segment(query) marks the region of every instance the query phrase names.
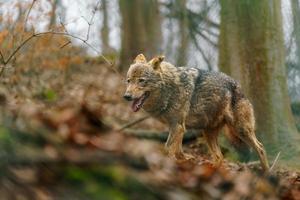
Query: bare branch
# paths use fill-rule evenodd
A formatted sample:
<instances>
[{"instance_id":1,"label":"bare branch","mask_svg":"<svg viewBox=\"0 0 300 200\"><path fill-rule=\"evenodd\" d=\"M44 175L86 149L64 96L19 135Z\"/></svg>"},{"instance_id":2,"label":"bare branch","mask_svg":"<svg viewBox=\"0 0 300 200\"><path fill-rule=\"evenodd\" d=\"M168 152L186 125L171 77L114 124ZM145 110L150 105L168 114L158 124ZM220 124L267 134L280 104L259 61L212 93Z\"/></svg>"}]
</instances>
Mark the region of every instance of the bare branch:
<instances>
[{"instance_id":1,"label":"bare branch","mask_svg":"<svg viewBox=\"0 0 300 200\"><path fill-rule=\"evenodd\" d=\"M1 63L5 65L5 61L2 51L0 51L1 61Z\"/></svg>"},{"instance_id":2,"label":"bare branch","mask_svg":"<svg viewBox=\"0 0 300 200\"><path fill-rule=\"evenodd\" d=\"M62 49L68 45L72 43L71 42L70 40L68 41L64 44L60 46L60 49Z\"/></svg>"},{"instance_id":3,"label":"bare branch","mask_svg":"<svg viewBox=\"0 0 300 200\"><path fill-rule=\"evenodd\" d=\"M197 44L196 47L197 45L198 49L206 63L207 63L207 68L208 66L209 71L212 71L212 67L210 62L209 59L208 59L200 45Z\"/></svg>"},{"instance_id":4,"label":"bare branch","mask_svg":"<svg viewBox=\"0 0 300 200\"><path fill-rule=\"evenodd\" d=\"M103 55L101 53L99 50L89 43L87 42L89 38L90 30L90 28L93 23L94 17L100 3L100 0L99 0L96 5L96 6L93 11L90 21L87 21L88 25L89 25L87 33L86 38L82 38L68 32L64 24L61 21L61 25L64 30L63 32L53 31L52 30L43 32L36 33L34 32L28 37L19 44L6 59L1 51L0 52L0 56L1 62L4 66L9 63L16 54L31 40L36 37L40 37L46 35L58 35L65 36L71 38L76 39L82 42L87 46L93 50L95 52L110 66L113 71L117 73L121 78L122 76L114 67L114 63L110 61ZM32 8L34 4L37 0L33 0L28 12L27 15L29 15ZM71 40L68 41L59 48L63 48L72 42L71 41ZM3 73L4 67L2 67L0 71L0 75Z\"/></svg>"},{"instance_id":5,"label":"bare branch","mask_svg":"<svg viewBox=\"0 0 300 200\"><path fill-rule=\"evenodd\" d=\"M198 41L195 35L191 35L193 36L191 37L193 41L195 46L199 51L201 53L202 57L206 63L209 70L212 71L212 67L210 62L209 59L208 59L200 45L199 46Z\"/></svg>"},{"instance_id":6,"label":"bare branch","mask_svg":"<svg viewBox=\"0 0 300 200\"><path fill-rule=\"evenodd\" d=\"M199 34L204 40L205 38L205 42L206 41L210 44L215 48L218 48L218 44L217 46L216 42L213 41L207 36L202 32L197 30L194 31Z\"/></svg>"},{"instance_id":7,"label":"bare branch","mask_svg":"<svg viewBox=\"0 0 300 200\"><path fill-rule=\"evenodd\" d=\"M62 21L61 16L59 16L59 18L61 26L62 27L64 32L69 33L65 26L65 25ZM69 39L66 43L61 46L60 49L61 49L68 45L72 43L73 42Z\"/></svg>"},{"instance_id":8,"label":"bare branch","mask_svg":"<svg viewBox=\"0 0 300 200\"><path fill-rule=\"evenodd\" d=\"M219 38L219 34L215 33L208 28L202 27L199 28L206 32L210 35L213 36L217 38Z\"/></svg>"},{"instance_id":9,"label":"bare branch","mask_svg":"<svg viewBox=\"0 0 300 200\"><path fill-rule=\"evenodd\" d=\"M79 18L81 18L88 24L89 24L89 20L85 17L83 15Z\"/></svg>"},{"instance_id":10,"label":"bare branch","mask_svg":"<svg viewBox=\"0 0 300 200\"><path fill-rule=\"evenodd\" d=\"M220 29L220 25L217 23L213 21L208 18L204 18L205 23L212 27L216 29Z\"/></svg>"},{"instance_id":11,"label":"bare branch","mask_svg":"<svg viewBox=\"0 0 300 200\"><path fill-rule=\"evenodd\" d=\"M33 35L32 35L23 41L14 51L10 54L6 60L4 58L3 60L3 64L5 65L10 62L10 61L21 48L29 41L36 36L35 35L34 33Z\"/></svg>"},{"instance_id":12,"label":"bare branch","mask_svg":"<svg viewBox=\"0 0 300 200\"><path fill-rule=\"evenodd\" d=\"M116 131L121 131L137 124L151 117L149 116L151 115L147 115L138 119L128 123L129 124L126 124Z\"/></svg>"},{"instance_id":13,"label":"bare branch","mask_svg":"<svg viewBox=\"0 0 300 200\"><path fill-rule=\"evenodd\" d=\"M35 33L30 36L22 42L21 43L8 57L5 61L5 59L3 59L3 64L5 65L10 62L10 61L21 48L32 39L35 37L39 37L45 35L53 34L54 35L62 35L70 37L81 41L86 45L92 49L103 58L106 63L107 61L107 64L112 65L112 61L111 63L106 57L101 54L99 50L98 50L93 46L86 41L86 40L75 35L64 32L47 31L45 32Z\"/></svg>"},{"instance_id":14,"label":"bare branch","mask_svg":"<svg viewBox=\"0 0 300 200\"><path fill-rule=\"evenodd\" d=\"M4 57L1 51L0 52L1 60L1 64L4 65L4 66L1 66L0 75L1 76L3 74L5 66L5 58Z\"/></svg>"},{"instance_id":15,"label":"bare branch","mask_svg":"<svg viewBox=\"0 0 300 200\"><path fill-rule=\"evenodd\" d=\"M32 0L32 2L28 11L24 20L24 24L23 31L25 31L26 26L28 19L29 16L33 7L37 0Z\"/></svg>"},{"instance_id":16,"label":"bare branch","mask_svg":"<svg viewBox=\"0 0 300 200\"><path fill-rule=\"evenodd\" d=\"M67 22L64 22L64 24L65 26L76 22L83 17L78 17L76 18L75 18ZM61 18L60 16L60 21L62 21Z\"/></svg>"},{"instance_id":17,"label":"bare branch","mask_svg":"<svg viewBox=\"0 0 300 200\"><path fill-rule=\"evenodd\" d=\"M280 156L281 152L278 152L277 156L276 156L272 165L269 170L269 172L273 172L272 171L274 168Z\"/></svg>"},{"instance_id":18,"label":"bare branch","mask_svg":"<svg viewBox=\"0 0 300 200\"><path fill-rule=\"evenodd\" d=\"M60 15L59 18L61 26L66 33L68 33L68 31L65 26L66 24L63 23Z\"/></svg>"},{"instance_id":19,"label":"bare branch","mask_svg":"<svg viewBox=\"0 0 300 200\"><path fill-rule=\"evenodd\" d=\"M85 41L88 41L89 40L89 36L90 32L91 24L88 24L88 28L86 37Z\"/></svg>"},{"instance_id":20,"label":"bare branch","mask_svg":"<svg viewBox=\"0 0 300 200\"><path fill-rule=\"evenodd\" d=\"M100 2L100 0L96 3L96 4L95 8L92 10L92 14L89 20L88 20L83 16L80 17L83 18L86 22L88 24L88 28L86 36L86 39L84 40L88 41L89 39L90 32L91 26L93 23L93 22L96 12L98 9Z\"/></svg>"}]
</instances>

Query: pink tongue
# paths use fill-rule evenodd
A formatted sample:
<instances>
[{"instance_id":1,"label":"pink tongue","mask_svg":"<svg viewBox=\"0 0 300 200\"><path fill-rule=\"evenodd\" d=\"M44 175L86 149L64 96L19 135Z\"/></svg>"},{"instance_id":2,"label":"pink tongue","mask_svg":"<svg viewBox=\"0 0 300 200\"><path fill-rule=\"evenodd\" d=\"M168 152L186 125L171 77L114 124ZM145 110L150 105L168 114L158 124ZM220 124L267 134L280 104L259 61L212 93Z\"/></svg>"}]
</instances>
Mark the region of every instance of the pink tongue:
<instances>
[{"instance_id":1,"label":"pink tongue","mask_svg":"<svg viewBox=\"0 0 300 200\"><path fill-rule=\"evenodd\" d=\"M132 104L132 109L135 113L136 112L141 108L138 106L141 102L140 103L141 99L141 98L134 100Z\"/></svg>"}]
</instances>

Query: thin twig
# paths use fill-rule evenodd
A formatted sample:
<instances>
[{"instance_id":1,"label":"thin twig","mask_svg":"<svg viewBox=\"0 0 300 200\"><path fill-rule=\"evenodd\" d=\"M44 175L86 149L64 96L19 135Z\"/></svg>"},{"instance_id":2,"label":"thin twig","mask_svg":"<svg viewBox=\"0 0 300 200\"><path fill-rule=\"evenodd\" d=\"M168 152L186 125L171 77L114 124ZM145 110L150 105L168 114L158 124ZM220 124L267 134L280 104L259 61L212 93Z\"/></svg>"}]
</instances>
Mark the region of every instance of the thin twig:
<instances>
[{"instance_id":1,"label":"thin twig","mask_svg":"<svg viewBox=\"0 0 300 200\"><path fill-rule=\"evenodd\" d=\"M24 20L23 32L25 32L25 30L28 19L29 16L33 7L37 0L32 0L32 2L28 11Z\"/></svg>"},{"instance_id":2,"label":"thin twig","mask_svg":"<svg viewBox=\"0 0 300 200\"><path fill-rule=\"evenodd\" d=\"M4 66L1 66L0 75L1 76L3 74L5 66L5 59L2 52L0 50L1 64Z\"/></svg>"},{"instance_id":3,"label":"thin twig","mask_svg":"<svg viewBox=\"0 0 300 200\"><path fill-rule=\"evenodd\" d=\"M207 58L204 51L198 43L198 41L194 35L191 36L195 46L199 51L201 53L202 57L207 64L208 70L210 71L214 70L212 68L212 66L209 59Z\"/></svg>"},{"instance_id":4,"label":"thin twig","mask_svg":"<svg viewBox=\"0 0 300 200\"><path fill-rule=\"evenodd\" d=\"M88 28L86 38L85 40L88 41L89 39L90 32L91 26L93 23L94 18L97 10L100 3L100 0L99 0L96 5L94 9L92 11L92 15L90 19L91 20L88 20L82 16L85 21L87 22L88 26Z\"/></svg>"},{"instance_id":5,"label":"thin twig","mask_svg":"<svg viewBox=\"0 0 300 200\"><path fill-rule=\"evenodd\" d=\"M65 26L65 25L62 21L61 16L59 16L59 18L61 26L62 27L64 32L69 33L66 27ZM72 44L72 42L69 38L68 41L59 48L61 49L70 44Z\"/></svg>"},{"instance_id":6,"label":"thin twig","mask_svg":"<svg viewBox=\"0 0 300 200\"><path fill-rule=\"evenodd\" d=\"M200 27L200 29L206 32L211 36L214 36L215 38L219 38L219 34L215 33L208 28Z\"/></svg>"},{"instance_id":7,"label":"thin twig","mask_svg":"<svg viewBox=\"0 0 300 200\"><path fill-rule=\"evenodd\" d=\"M5 65L5 59L2 52L0 50L1 63Z\"/></svg>"},{"instance_id":8,"label":"thin twig","mask_svg":"<svg viewBox=\"0 0 300 200\"><path fill-rule=\"evenodd\" d=\"M60 46L60 50L61 49L65 47L70 44L71 44L71 41L67 41L67 42Z\"/></svg>"},{"instance_id":9,"label":"thin twig","mask_svg":"<svg viewBox=\"0 0 300 200\"><path fill-rule=\"evenodd\" d=\"M129 124L126 124L116 131L121 131L128 128L141 122L151 117L149 116L151 115L147 115L138 119L128 123Z\"/></svg>"},{"instance_id":10,"label":"thin twig","mask_svg":"<svg viewBox=\"0 0 300 200\"><path fill-rule=\"evenodd\" d=\"M8 58L3 60L3 64L5 65L10 62L10 61L21 48L28 42L35 37L39 37L45 35L53 34L54 35L62 35L70 37L81 41L86 45L92 49L104 59L107 64L112 65L112 61L111 63L106 57L99 53L101 52L95 48L95 47L90 44L84 39L78 36L64 32L48 31L45 32L42 32L33 34L23 41L8 57Z\"/></svg>"},{"instance_id":11,"label":"thin twig","mask_svg":"<svg viewBox=\"0 0 300 200\"><path fill-rule=\"evenodd\" d=\"M60 24L63 29L64 32L69 33L66 27L65 28L66 24L62 22L61 16L59 16Z\"/></svg>"},{"instance_id":12,"label":"thin twig","mask_svg":"<svg viewBox=\"0 0 300 200\"><path fill-rule=\"evenodd\" d=\"M276 164L280 156L281 152L278 152L277 156L276 156L272 165L269 170L270 173L274 168L274 167Z\"/></svg>"},{"instance_id":13,"label":"thin twig","mask_svg":"<svg viewBox=\"0 0 300 200\"><path fill-rule=\"evenodd\" d=\"M64 22L64 24L65 26L76 22L83 17L76 17L78 18L73 18L73 19L67 22ZM60 18L61 20L61 17Z\"/></svg>"},{"instance_id":14,"label":"thin twig","mask_svg":"<svg viewBox=\"0 0 300 200\"><path fill-rule=\"evenodd\" d=\"M206 36L203 32L199 31L196 30L196 34L197 32L201 37L215 48L218 48L217 44L212 40L208 37L210 36Z\"/></svg>"}]
</instances>

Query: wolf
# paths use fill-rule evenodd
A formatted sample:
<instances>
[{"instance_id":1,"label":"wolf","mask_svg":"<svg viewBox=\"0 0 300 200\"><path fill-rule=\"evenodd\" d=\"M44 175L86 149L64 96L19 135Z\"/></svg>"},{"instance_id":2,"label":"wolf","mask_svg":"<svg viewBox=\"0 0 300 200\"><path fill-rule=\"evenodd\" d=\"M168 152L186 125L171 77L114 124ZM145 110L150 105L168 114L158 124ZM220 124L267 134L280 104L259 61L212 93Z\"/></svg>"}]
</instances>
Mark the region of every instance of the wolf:
<instances>
[{"instance_id":1,"label":"wolf","mask_svg":"<svg viewBox=\"0 0 300 200\"><path fill-rule=\"evenodd\" d=\"M124 97L127 101L132 101L131 109L136 112L142 108L152 116L169 126L169 134L165 146L169 156L179 159L189 159L193 156L183 153L182 146L183 136L187 128L202 131L208 147L213 159L214 164L218 166L222 163L223 157L218 141L218 136L220 131L224 126L227 129L226 134L231 142L241 153L245 147L252 147L258 154L263 170L268 170L269 166L266 153L263 146L258 140L255 135L255 119L252 105L242 92L240 85L232 78L223 73L202 70L197 68L177 67L168 62L164 62L164 56L157 56L148 61L143 54L139 54L130 66L126 78L127 85Z\"/></svg>"}]
</instances>

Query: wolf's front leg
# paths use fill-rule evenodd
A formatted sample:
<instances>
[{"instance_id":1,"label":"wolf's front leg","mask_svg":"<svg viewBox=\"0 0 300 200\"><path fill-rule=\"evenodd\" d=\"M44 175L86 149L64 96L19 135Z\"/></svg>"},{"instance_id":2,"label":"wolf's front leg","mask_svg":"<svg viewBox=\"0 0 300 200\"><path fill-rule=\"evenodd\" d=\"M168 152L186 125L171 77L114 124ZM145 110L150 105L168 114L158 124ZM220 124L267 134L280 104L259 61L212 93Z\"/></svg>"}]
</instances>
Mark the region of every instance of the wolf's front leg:
<instances>
[{"instance_id":1,"label":"wolf's front leg","mask_svg":"<svg viewBox=\"0 0 300 200\"><path fill-rule=\"evenodd\" d=\"M175 124L170 126L170 129L167 141L165 145L165 147L169 156L178 159L192 159L193 157L193 156L186 154L184 154L182 148L182 144L183 136L185 132L185 127L184 123L177 123Z\"/></svg>"}]
</instances>

